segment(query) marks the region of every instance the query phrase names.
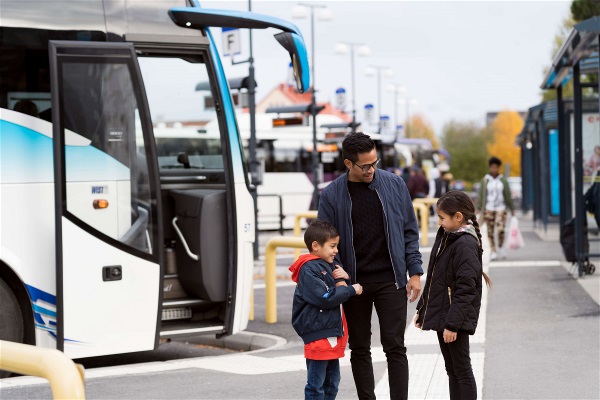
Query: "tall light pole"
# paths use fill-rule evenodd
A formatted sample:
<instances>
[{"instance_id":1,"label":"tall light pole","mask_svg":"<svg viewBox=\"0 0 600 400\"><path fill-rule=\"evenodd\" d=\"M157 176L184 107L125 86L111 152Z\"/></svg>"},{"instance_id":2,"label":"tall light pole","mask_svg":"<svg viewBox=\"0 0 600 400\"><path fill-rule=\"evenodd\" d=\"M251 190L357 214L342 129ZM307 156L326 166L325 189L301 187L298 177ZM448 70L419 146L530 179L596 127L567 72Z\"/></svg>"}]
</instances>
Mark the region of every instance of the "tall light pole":
<instances>
[{"instance_id":1,"label":"tall light pole","mask_svg":"<svg viewBox=\"0 0 600 400\"><path fill-rule=\"evenodd\" d=\"M403 93L404 93L406 89L403 85L399 84L389 84L388 89L394 93L394 122L395 126L394 130L396 139L398 136L398 127L399 123L398 114L398 94Z\"/></svg>"},{"instance_id":2,"label":"tall light pole","mask_svg":"<svg viewBox=\"0 0 600 400\"><path fill-rule=\"evenodd\" d=\"M405 122L406 128L406 138L410 138L410 105L412 104L414 105L418 103L417 99L411 98L402 98L398 99L399 104L405 104L406 108L406 124Z\"/></svg>"},{"instance_id":3,"label":"tall light pole","mask_svg":"<svg viewBox=\"0 0 600 400\"><path fill-rule=\"evenodd\" d=\"M381 89L381 73L383 72L386 77L393 77L393 70L387 66L371 65L365 70L366 76L373 76L377 75L378 83L377 82L378 104L377 103L378 111L378 133L381 133L381 120L382 112Z\"/></svg>"},{"instance_id":4,"label":"tall light pole","mask_svg":"<svg viewBox=\"0 0 600 400\"><path fill-rule=\"evenodd\" d=\"M354 132L356 127L356 106L355 75L354 63L355 63L354 51L355 47L359 47L357 52L359 56L368 56L371 54L371 50L365 43L342 42L337 43L334 51L338 54L346 54L350 53L351 63L351 80L352 102L352 132Z\"/></svg>"},{"instance_id":5,"label":"tall light pole","mask_svg":"<svg viewBox=\"0 0 600 400\"><path fill-rule=\"evenodd\" d=\"M319 201L319 193L318 189L319 181L318 173L319 165L317 149L317 127L316 118L317 112L316 108L315 81L315 49L314 18L314 8L321 10L318 19L325 21L332 19L332 11L325 5L300 3L293 8L292 15L293 18L304 18L308 16L307 9L311 10L310 11L311 37L311 56L312 60L311 71L312 86L311 107L311 112L313 123L313 144L312 161L313 183L314 186L312 202L312 209L317 209Z\"/></svg>"}]
</instances>

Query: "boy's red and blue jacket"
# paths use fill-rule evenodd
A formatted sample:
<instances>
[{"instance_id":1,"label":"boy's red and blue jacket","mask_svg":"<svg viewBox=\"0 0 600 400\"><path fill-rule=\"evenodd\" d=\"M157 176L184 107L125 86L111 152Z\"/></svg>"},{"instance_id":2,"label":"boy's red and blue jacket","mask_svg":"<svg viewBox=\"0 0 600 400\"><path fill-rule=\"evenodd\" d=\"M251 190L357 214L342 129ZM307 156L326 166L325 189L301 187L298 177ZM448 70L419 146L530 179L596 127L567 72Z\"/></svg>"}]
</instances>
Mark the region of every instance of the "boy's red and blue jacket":
<instances>
[{"instance_id":1,"label":"boy's red and blue jacket","mask_svg":"<svg viewBox=\"0 0 600 400\"><path fill-rule=\"evenodd\" d=\"M352 286L335 286L331 265L320 258L311 254L303 254L289 269L292 273L292 278L297 284L294 295L292 314L292 325L305 344L305 357L310 359L321 360L333 359L343 357L347 341L347 332L340 305L357 293ZM337 338L337 343L332 343L326 338Z\"/></svg>"}]
</instances>

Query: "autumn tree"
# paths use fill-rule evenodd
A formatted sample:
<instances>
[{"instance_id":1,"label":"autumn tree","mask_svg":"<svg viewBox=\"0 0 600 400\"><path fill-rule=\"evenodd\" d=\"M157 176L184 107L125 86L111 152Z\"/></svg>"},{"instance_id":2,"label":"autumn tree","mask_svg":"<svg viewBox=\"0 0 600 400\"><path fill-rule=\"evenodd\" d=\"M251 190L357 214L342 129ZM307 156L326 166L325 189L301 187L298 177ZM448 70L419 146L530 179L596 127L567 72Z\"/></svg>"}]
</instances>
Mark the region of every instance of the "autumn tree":
<instances>
[{"instance_id":1,"label":"autumn tree","mask_svg":"<svg viewBox=\"0 0 600 400\"><path fill-rule=\"evenodd\" d=\"M463 179L470 182L475 182L482 178L488 171L487 159L488 160L487 146L491 139L491 129L484 129L475 122L463 122L451 121L444 126L441 141L443 148L449 152L450 156L450 167L453 174L456 179Z\"/></svg>"},{"instance_id":2,"label":"autumn tree","mask_svg":"<svg viewBox=\"0 0 600 400\"><path fill-rule=\"evenodd\" d=\"M420 114L416 114L411 116L410 120L407 127L407 138L422 138L430 140L431 144L434 149L438 149L439 145L437 137L435 135L434 130L430 123Z\"/></svg>"},{"instance_id":3,"label":"autumn tree","mask_svg":"<svg viewBox=\"0 0 600 400\"><path fill-rule=\"evenodd\" d=\"M503 165L510 165L510 176L521 176L521 163L520 148L515 143L516 138L522 130L524 124L522 119L518 113L514 111L501 111L494 120L491 126L492 142L487 145L488 154L502 159Z\"/></svg>"}]
</instances>

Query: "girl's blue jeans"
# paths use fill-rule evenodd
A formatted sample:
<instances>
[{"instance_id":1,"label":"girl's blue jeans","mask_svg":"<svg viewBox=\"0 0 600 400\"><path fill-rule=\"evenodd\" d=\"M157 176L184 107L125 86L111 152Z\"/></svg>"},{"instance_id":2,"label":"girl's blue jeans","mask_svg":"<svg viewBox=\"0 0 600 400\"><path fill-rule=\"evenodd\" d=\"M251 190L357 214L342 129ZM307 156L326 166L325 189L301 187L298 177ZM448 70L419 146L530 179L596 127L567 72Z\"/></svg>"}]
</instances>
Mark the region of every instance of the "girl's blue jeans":
<instances>
[{"instance_id":1,"label":"girl's blue jeans","mask_svg":"<svg viewBox=\"0 0 600 400\"><path fill-rule=\"evenodd\" d=\"M305 387L305 400L331 400L335 399L337 394L340 380L340 372L339 359L329 360L316 360L306 359L307 371L307 383Z\"/></svg>"}]
</instances>

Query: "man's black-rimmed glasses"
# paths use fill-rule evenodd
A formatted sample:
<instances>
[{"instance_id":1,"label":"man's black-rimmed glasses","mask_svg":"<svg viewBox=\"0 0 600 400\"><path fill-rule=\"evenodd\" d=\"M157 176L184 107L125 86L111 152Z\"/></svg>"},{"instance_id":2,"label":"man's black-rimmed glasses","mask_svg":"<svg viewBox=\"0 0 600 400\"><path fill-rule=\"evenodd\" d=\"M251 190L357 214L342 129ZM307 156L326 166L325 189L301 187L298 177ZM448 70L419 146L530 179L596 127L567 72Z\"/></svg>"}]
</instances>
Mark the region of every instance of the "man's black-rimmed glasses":
<instances>
[{"instance_id":1,"label":"man's black-rimmed glasses","mask_svg":"<svg viewBox=\"0 0 600 400\"><path fill-rule=\"evenodd\" d=\"M378 164L380 163L380 159L377 159L374 163L370 164L360 165L356 163L353 163L353 164L361 169L364 173L368 173L369 172L371 168L376 169L377 169Z\"/></svg>"}]
</instances>

